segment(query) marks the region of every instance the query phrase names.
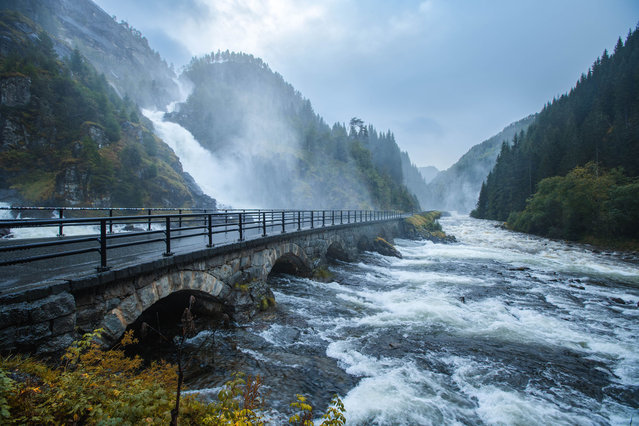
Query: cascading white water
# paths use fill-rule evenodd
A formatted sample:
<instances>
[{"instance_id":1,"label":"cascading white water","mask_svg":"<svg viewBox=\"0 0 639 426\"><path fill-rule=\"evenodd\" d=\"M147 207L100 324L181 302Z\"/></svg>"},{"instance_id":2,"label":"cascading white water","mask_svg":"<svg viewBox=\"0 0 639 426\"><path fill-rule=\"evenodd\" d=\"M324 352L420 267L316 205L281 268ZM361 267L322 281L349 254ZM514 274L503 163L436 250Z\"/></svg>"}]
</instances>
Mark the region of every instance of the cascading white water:
<instances>
[{"instance_id":1,"label":"cascading white water","mask_svg":"<svg viewBox=\"0 0 639 426\"><path fill-rule=\"evenodd\" d=\"M177 123L164 120L165 113L174 111L177 106L188 98L191 90L188 84L180 80L175 80L180 89L181 98L168 105L166 111L142 109L143 114L153 123L156 135L171 147L180 160L184 170L192 176L203 192L224 205L246 208L253 207L253 202L241 188L243 181L242 176L246 175L248 165L237 159L227 158L221 159L202 146L189 131Z\"/></svg>"},{"instance_id":2,"label":"cascading white water","mask_svg":"<svg viewBox=\"0 0 639 426\"><path fill-rule=\"evenodd\" d=\"M205 148L201 146L191 133L179 124L164 120L164 111L143 110L143 114L152 121L157 135L173 149L183 165L183 169L191 175L204 193L227 205L240 206L246 206L247 201L242 197L242 193L237 186L237 181L233 178L239 174L238 164L230 161L226 162L222 161Z\"/></svg>"},{"instance_id":3,"label":"cascading white water","mask_svg":"<svg viewBox=\"0 0 639 426\"><path fill-rule=\"evenodd\" d=\"M269 388L269 402L282 412L297 392L307 394L319 408L336 392L344 399L348 424L420 425L437 424L594 424L628 424L639 417L639 308L639 268L637 259L614 253L599 253L582 246L504 231L494 223L462 217L442 218L445 231L458 237L459 243L447 245L401 240L396 241L404 259L389 258L368 253L362 263L334 265L335 282L323 283L286 275L270 279L278 305L275 313L253 321L247 328L215 333L216 372L203 372L193 385L203 389L216 386L225 378L218 369L232 362L232 369L261 375Z\"/></svg>"}]
</instances>

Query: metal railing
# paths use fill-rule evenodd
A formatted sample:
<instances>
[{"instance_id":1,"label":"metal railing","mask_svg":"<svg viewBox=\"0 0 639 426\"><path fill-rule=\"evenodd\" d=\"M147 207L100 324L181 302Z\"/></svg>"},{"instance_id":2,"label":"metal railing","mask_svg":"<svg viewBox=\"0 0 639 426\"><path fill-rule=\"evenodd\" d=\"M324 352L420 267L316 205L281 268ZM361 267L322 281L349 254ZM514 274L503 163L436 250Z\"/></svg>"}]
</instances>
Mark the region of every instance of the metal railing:
<instances>
[{"instance_id":1,"label":"metal railing","mask_svg":"<svg viewBox=\"0 0 639 426\"><path fill-rule=\"evenodd\" d=\"M100 260L96 269L100 272L109 270L109 253L114 250L129 247L162 243L162 255L173 256L172 244L180 240L202 236L206 247L214 247L215 236L226 235L215 243L221 246L235 242L310 229L337 226L345 224L383 221L405 217L402 213L394 211L352 210L266 210L254 209L214 211L187 209L160 209L42 208L12 208L12 210L26 211L31 210L57 210L59 217L46 219L22 219L0 220L0 229L58 227L58 236L40 241L4 240L7 244L0 245L0 266L14 265L41 260L98 252ZM109 216L72 218L63 216L70 211L85 212L108 211ZM64 230L71 227L79 227L83 230L89 230L85 235L73 236L64 236ZM132 215L118 215L128 212L139 213ZM156 214L167 211L179 213Z\"/></svg>"}]
</instances>

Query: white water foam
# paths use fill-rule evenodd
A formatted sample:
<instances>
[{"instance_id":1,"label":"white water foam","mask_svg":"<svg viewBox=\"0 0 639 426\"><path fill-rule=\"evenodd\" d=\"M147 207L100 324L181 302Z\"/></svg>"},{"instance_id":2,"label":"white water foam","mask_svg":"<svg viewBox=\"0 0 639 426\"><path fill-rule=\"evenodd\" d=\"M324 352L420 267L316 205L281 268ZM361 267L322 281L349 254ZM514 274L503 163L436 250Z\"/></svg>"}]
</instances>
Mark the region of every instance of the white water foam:
<instances>
[{"instance_id":1,"label":"white water foam","mask_svg":"<svg viewBox=\"0 0 639 426\"><path fill-rule=\"evenodd\" d=\"M515 345L519 343L564 348L609 366L601 371L619 386L636 386L639 380L639 345L636 340L638 311L635 307L639 293L633 289L590 284L591 280L603 279L635 284L639 276L639 267L618 258L547 240L512 233L492 227L491 223L454 218L448 224L461 243L452 245L420 244L396 241L405 259L386 259L378 264L359 264L351 271L353 279L373 284L373 288L332 286L339 299L362 308L361 316L342 321L335 332L327 335L333 338L327 349L327 355L337 359L347 373L365 377L344 398L348 419L355 424L446 424L483 422L489 424L575 424L628 423L632 410L606 397L603 406L573 390L564 388L542 389L530 386L522 390L491 383L486 378L486 371L493 371L496 376L513 374L486 360L481 364L471 357L440 358L448 363L453 372L453 389L446 385L447 378L431 371L423 371L413 365L409 357L391 358L366 354L360 348L365 342L391 330L404 330L404 339L415 333L441 332L467 340L483 339ZM526 289L462 302L458 296L468 290L477 292L504 284L504 276L487 273L481 277L462 270L441 272L437 266L468 262L492 262L497 270L509 267L513 279L509 285ZM577 405L569 406L555 400L555 394L581 399ZM605 307L614 296L627 301L629 305ZM574 288L567 286L572 281L581 283ZM344 337L357 330L357 338ZM562 278L564 273L574 278Z\"/></svg>"},{"instance_id":2,"label":"white water foam","mask_svg":"<svg viewBox=\"0 0 639 426\"><path fill-rule=\"evenodd\" d=\"M639 284L639 269L636 264L620 262L618 258L594 252L585 246L568 244L561 242L501 229L498 222L473 220L466 216L444 217L440 221L445 231L456 236L459 241L463 243L464 249L458 250L452 246L436 245L438 255L457 257L458 256L476 258L494 258L510 263L533 267L541 270L566 272L572 274L581 273L586 276L603 276L610 277L629 283Z\"/></svg>"}]
</instances>

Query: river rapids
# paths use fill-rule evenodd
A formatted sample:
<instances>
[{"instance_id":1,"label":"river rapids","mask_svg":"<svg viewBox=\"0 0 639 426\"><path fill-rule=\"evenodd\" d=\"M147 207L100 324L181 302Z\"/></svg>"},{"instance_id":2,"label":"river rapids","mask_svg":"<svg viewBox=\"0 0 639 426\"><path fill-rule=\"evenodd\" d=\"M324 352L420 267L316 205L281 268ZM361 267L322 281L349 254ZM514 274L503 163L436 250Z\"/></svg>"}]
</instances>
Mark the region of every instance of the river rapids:
<instances>
[{"instance_id":1,"label":"river rapids","mask_svg":"<svg viewBox=\"0 0 639 426\"><path fill-rule=\"evenodd\" d=\"M333 281L325 283L284 275L269 278L278 306L242 327L204 331L193 339L200 349L201 366L189 380L190 388L212 397L233 370L261 376L265 384L263 390L275 424L283 421L296 392L308 395L311 403L322 411L334 393L342 396L349 425L506 424L591 425L639 423L639 263L638 258L501 230L496 223L455 216L440 219L445 231L457 237L459 243L451 244L395 240L403 260L367 253L359 263L332 264Z\"/></svg>"}]
</instances>

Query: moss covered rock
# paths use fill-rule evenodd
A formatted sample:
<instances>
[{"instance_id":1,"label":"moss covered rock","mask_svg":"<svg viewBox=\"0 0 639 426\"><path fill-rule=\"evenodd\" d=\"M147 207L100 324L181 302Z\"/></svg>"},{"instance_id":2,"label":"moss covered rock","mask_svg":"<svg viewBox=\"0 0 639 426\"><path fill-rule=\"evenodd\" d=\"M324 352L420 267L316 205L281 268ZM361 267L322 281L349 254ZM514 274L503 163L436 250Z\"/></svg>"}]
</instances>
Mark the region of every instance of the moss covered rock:
<instances>
[{"instance_id":1,"label":"moss covered rock","mask_svg":"<svg viewBox=\"0 0 639 426\"><path fill-rule=\"evenodd\" d=\"M399 258L402 258L402 254L397 250L395 246L384 239L378 236L373 242L373 250L383 255L387 256L391 256Z\"/></svg>"},{"instance_id":2,"label":"moss covered rock","mask_svg":"<svg viewBox=\"0 0 639 426\"><path fill-rule=\"evenodd\" d=\"M404 235L407 238L417 240L424 239L438 243L449 243L456 242L456 238L443 232L441 225L437 221L442 215L442 213L438 211L429 211L416 214L405 219L403 223Z\"/></svg>"}]
</instances>

